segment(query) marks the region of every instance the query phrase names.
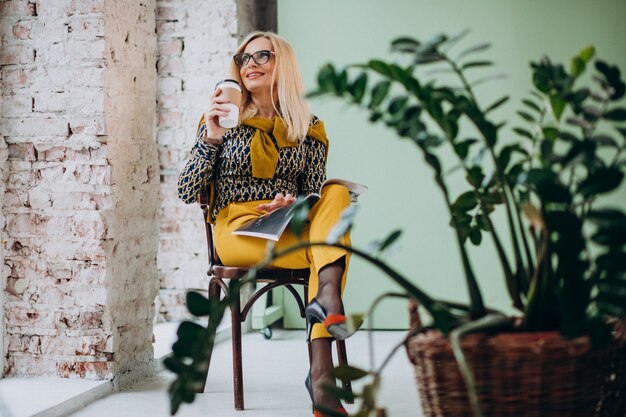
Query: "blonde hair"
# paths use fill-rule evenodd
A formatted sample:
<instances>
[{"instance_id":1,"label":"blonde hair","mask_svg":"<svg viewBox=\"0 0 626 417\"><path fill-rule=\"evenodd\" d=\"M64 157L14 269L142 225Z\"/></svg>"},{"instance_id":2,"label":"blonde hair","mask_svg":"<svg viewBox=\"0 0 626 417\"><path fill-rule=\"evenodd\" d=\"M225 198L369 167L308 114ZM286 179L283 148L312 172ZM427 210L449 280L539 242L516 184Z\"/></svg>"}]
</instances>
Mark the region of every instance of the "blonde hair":
<instances>
[{"instance_id":1,"label":"blonde hair","mask_svg":"<svg viewBox=\"0 0 626 417\"><path fill-rule=\"evenodd\" d=\"M288 42L283 38L272 32L255 31L249 34L236 50L235 54L243 52L248 44L255 39L263 37L269 40L275 53L274 57L275 63L271 81L270 94L275 112L280 115L287 128L287 138L293 142L305 137L311 120L311 114L308 105L304 99L304 88L294 51ZM231 60L231 74L240 84L242 88L242 120L257 115L258 109L252 104L251 93L245 88L240 76L239 67ZM277 91L278 103L274 102L275 87Z\"/></svg>"}]
</instances>

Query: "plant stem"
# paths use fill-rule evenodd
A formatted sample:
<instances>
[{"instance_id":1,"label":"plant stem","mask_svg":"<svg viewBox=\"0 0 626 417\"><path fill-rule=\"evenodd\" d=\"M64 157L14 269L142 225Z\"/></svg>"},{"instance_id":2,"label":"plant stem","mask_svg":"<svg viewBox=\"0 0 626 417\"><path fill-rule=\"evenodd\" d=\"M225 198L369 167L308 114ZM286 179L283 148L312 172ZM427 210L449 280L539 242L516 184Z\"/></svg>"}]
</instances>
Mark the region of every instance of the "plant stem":
<instances>
[{"instance_id":1,"label":"plant stem","mask_svg":"<svg viewBox=\"0 0 626 417\"><path fill-rule=\"evenodd\" d=\"M492 158L497 178L502 187L509 228L516 262L517 276L522 277L525 281L529 282L528 272L524 265L521 255L518 239L518 235L513 218L509 193L513 194L509 186L495 153L493 145L496 141L488 137L490 135L481 128L481 123L466 113L473 122L485 140L486 145ZM472 104L480 115L483 123L487 122L472 89L467 80L463 72L454 61L447 56L444 56L445 60L451 65L453 69L460 79L466 91ZM523 230L519 230L523 241L525 238Z\"/></svg>"},{"instance_id":2,"label":"plant stem","mask_svg":"<svg viewBox=\"0 0 626 417\"><path fill-rule=\"evenodd\" d=\"M522 236L522 242L527 260L528 270L528 277L532 276L534 271L535 267L534 261L530 249L528 241L528 236L525 230L523 223L521 212L519 204L515 203L516 213L516 217L521 236ZM525 293L527 293L530 283L530 278L522 282L523 285L522 290Z\"/></svg>"},{"instance_id":3,"label":"plant stem","mask_svg":"<svg viewBox=\"0 0 626 417\"><path fill-rule=\"evenodd\" d=\"M485 214L485 217L488 223L501 264L505 277L508 291L513 303L514 307L522 311L524 308L520 295L519 283L514 276L508 261L508 259L500 240L495 228L489 216ZM486 213L483 201L479 199L483 213Z\"/></svg>"},{"instance_id":4,"label":"plant stem","mask_svg":"<svg viewBox=\"0 0 626 417\"><path fill-rule=\"evenodd\" d=\"M487 313L483 302L482 295L475 276L461 235L459 229L455 226L454 228L458 246L461 256L471 303L471 317L475 319L482 317ZM454 219L454 214L447 187L440 173L436 171L435 175L435 179L443 194L445 202L449 212L450 217ZM417 141L415 142L422 151L427 155L427 150Z\"/></svg>"},{"instance_id":5,"label":"plant stem","mask_svg":"<svg viewBox=\"0 0 626 417\"><path fill-rule=\"evenodd\" d=\"M370 369L374 371L375 364L373 336L373 314L379 303L385 299L390 297L401 298L408 298L407 294L403 293L396 293L388 292L377 297L369 308L366 316L369 324L367 333L368 335L369 355L370 363ZM380 373L382 371L382 367L376 372Z\"/></svg>"},{"instance_id":6,"label":"plant stem","mask_svg":"<svg viewBox=\"0 0 626 417\"><path fill-rule=\"evenodd\" d=\"M376 258L361 250L336 243L318 242L302 242L282 250L278 252L274 252L269 262L257 268L260 269L269 266L272 260L279 258L288 254L306 247L324 246L329 247L333 247L343 249L368 261L387 274L411 296L421 303L431 315L434 313L441 313L441 311L435 311L436 308L444 308L444 314L448 319L452 320L453 316L446 310L444 305L440 304L418 288L407 279L384 262Z\"/></svg>"},{"instance_id":7,"label":"plant stem","mask_svg":"<svg viewBox=\"0 0 626 417\"><path fill-rule=\"evenodd\" d=\"M488 330L502 329L504 327L511 328L511 320L502 315L496 314L490 314L476 321L470 322L459 327L451 332L450 339L451 346L460 371L465 381L469 399L474 413L474 417L483 417L484 415L481 408L474 376L461 345L462 338L467 334L481 332Z\"/></svg>"}]
</instances>

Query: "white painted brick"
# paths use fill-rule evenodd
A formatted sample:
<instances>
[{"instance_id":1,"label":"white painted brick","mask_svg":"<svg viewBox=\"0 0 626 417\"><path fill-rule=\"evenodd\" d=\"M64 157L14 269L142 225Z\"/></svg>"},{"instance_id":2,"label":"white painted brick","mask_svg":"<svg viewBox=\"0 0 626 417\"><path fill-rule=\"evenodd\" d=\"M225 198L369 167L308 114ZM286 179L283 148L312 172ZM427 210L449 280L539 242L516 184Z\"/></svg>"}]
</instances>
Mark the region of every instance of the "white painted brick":
<instances>
[{"instance_id":1,"label":"white painted brick","mask_svg":"<svg viewBox=\"0 0 626 417\"><path fill-rule=\"evenodd\" d=\"M87 40L91 41L95 38L104 36L104 20L100 17L85 17L85 15L77 15L70 18L68 30L71 30L71 38L74 40Z\"/></svg>"},{"instance_id":2,"label":"white painted brick","mask_svg":"<svg viewBox=\"0 0 626 417\"><path fill-rule=\"evenodd\" d=\"M37 93L33 95L34 103L34 111L44 113L60 112L64 112L67 107L69 101L67 92L47 92L45 93Z\"/></svg>"},{"instance_id":3,"label":"white painted brick","mask_svg":"<svg viewBox=\"0 0 626 417\"><path fill-rule=\"evenodd\" d=\"M180 78L174 77L159 77L157 86L158 88L158 93L164 95L168 95L176 93L182 91L182 82Z\"/></svg>"},{"instance_id":4,"label":"white painted brick","mask_svg":"<svg viewBox=\"0 0 626 417\"><path fill-rule=\"evenodd\" d=\"M64 18L71 14L73 10L72 0L55 0L55 2L45 2L39 1L37 2L38 6L37 10L41 20L53 22L59 20L59 18Z\"/></svg>"},{"instance_id":5,"label":"white painted brick","mask_svg":"<svg viewBox=\"0 0 626 417\"><path fill-rule=\"evenodd\" d=\"M10 16L23 17L31 14L31 9L28 0L9 0L7 1L0 2L0 15L9 17Z\"/></svg>"},{"instance_id":6,"label":"white painted brick","mask_svg":"<svg viewBox=\"0 0 626 417\"><path fill-rule=\"evenodd\" d=\"M51 44L66 42L68 38L68 31L65 16L61 16L57 18L34 18L31 31L31 36L38 51L38 59L47 55L48 49Z\"/></svg>"},{"instance_id":7,"label":"white painted brick","mask_svg":"<svg viewBox=\"0 0 626 417\"><path fill-rule=\"evenodd\" d=\"M32 118L16 119L4 119L4 133L9 136L24 136L29 137L54 135L63 136L68 134L68 122L64 120L49 118L40 118L30 117Z\"/></svg>"},{"instance_id":8,"label":"white painted brick","mask_svg":"<svg viewBox=\"0 0 626 417\"><path fill-rule=\"evenodd\" d=\"M9 95L4 89L9 89L13 91L20 91L24 87L29 86L29 81L34 71L33 69L19 68L4 67L2 70L3 73L3 94Z\"/></svg>"},{"instance_id":9,"label":"white painted brick","mask_svg":"<svg viewBox=\"0 0 626 417\"><path fill-rule=\"evenodd\" d=\"M74 11L81 14L91 14L100 13L104 12L104 0L73 0L72 3Z\"/></svg>"},{"instance_id":10,"label":"white painted brick","mask_svg":"<svg viewBox=\"0 0 626 417\"><path fill-rule=\"evenodd\" d=\"M98 86L96 87L81 87L73 88L68 92L66 101L65 102L67 111L72 114L80 114L85 116L104 113L104 90Z\"/></svg>"},{"instance_id":11,"label":"white painted brick","mask_svg":"<svg viewBox=\"0 0 626 417\"><path fill-rule=\"evenodd\" d=\"M69 41L68 46L72 52L71 58L71 62L83 64L88 63L100 63L104 61L105 43L105 39L95 39L97 40L77 41Z\"/></svg>"},{"instance_id":12,"label":"white painted brick","mask_svg":"<svg viewBox=\"0 0 626 417\"><path fill-rule=\"evenodd\" d=\"M13 95L7 97L3 99L2 113L4 117L27 117L32 114L32 103L33 97L30 95Z\"/></svg>"},{"instance_id":13,"label":"white painted brick","mask_svg":"<svg viewBox=\"0 0 626 417\"><path fill-rule=\"evenodd\" d=\"M84 116L80 115L70 114L68 120L72 133L72 141L74 134L87 135L103 135L107 134L104 115Z\"/></svg>"},{"instance_id":14,"label":"white painted brick","mask_svg":"<svg viewBox=\"0 0 626 417\"><path fill-rule=\"evenodd\" d=\"M5 65L28 64L34 62L34 50L31 46L25 45L5 45L0 50L0 65Z\"/></svg>"}]
</instances>

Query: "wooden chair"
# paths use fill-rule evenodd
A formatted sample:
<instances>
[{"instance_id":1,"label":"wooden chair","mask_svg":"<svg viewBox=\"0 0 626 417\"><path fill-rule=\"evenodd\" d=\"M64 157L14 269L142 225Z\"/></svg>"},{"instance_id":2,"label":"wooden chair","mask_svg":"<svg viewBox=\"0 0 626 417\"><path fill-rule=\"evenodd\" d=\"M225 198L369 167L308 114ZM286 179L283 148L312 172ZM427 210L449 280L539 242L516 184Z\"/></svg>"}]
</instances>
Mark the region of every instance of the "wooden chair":
<instances>
[{"instance_id":1,"label":"wooden chair","mask_svg":"<svg viewBox=\"0 0 626 417\"><path fill-rule=\"evenodd\" d=\"M271 290L280 287L286 288L293 296L299 307L300 316L304 318L305 301L308 297L308 289L309 269L287 269L270 267L257 271L256 282L267 283L261 288L256 290L244 305L240 306L240 297L235 297L235 303L231 306L232 344L233 366L234 400L235 410L244 410L244 395L243 380L241 324L245 321L254 303ZM217 254L213 238L212 225L206 222L208 211L208 194L200 194L200 203L203 212L208 249L208 262L209 266L207 274L211 277L208 290L210 299L219 299L221 292L227 293L229 288L226 281L240 279L248 273L250 268L240 267L230 267L222 265ZM337 340L336 347L339 364L347 364L345 341ZM294 287L296 284L304 287L304 298L300 295ZM341 385L346 389L352 391L350 380L344 380ZM206 380L205 374L204 382L198 392L204 392ZM311 361L311 348L309 344L308 348L309 362Z\"/></svg>"}]
</instances>

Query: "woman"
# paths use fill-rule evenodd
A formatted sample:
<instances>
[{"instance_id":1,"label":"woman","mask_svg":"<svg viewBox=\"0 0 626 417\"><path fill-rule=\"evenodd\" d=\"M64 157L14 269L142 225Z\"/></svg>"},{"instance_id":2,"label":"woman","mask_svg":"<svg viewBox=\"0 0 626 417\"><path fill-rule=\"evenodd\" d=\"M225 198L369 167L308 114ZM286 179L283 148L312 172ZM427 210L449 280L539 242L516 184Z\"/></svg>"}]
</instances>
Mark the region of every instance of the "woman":
<instances>
[{"instance_id":1,"label":"woman","mask_svg":"<svg viewBox=\"0 0 626 417\"><path fill-rule=\"evenodd\" d=\"M303 98L304 89L293 50L284 39L271 32L255 32L248 36L238 48L231 65L231 72L242 87L241 125L229 130L219 127L218 118L229 114L219 88L212 94L210 106L201 119L190 158L179 178L179 197L187 203L196 202L198 192L213 183L215 195L210 220L214 221L214 237L218 254L223 264L231 266L253 266L265 258L267 241L259 238L233 235L232 231L251 219L293 203L297 196L319 191L326 178L326 160L328 145L323 123L311 114ZM338 248L312 247L277 259L273 265L286 268L310 268L309 297L306 313L310 325L306 332L311 345L312 365L306 384L314 404L334 408L345 412L340 403L322 390L322 384L335 383L330 373L332 368L331 343L333 338L343 339L348 336L341 297L349 263L349 253ZM324 241L329 231L339 221L342 211L350 205L349 193L343 186L330 185L322 188L322 197L312 208L302 237L297 237L288 228L276 244L276 250L287 248L302 240ZM351 245L347 234L339 243ZM318 410L313 415L323 416Z\"/></svg>"}]
</instances>

